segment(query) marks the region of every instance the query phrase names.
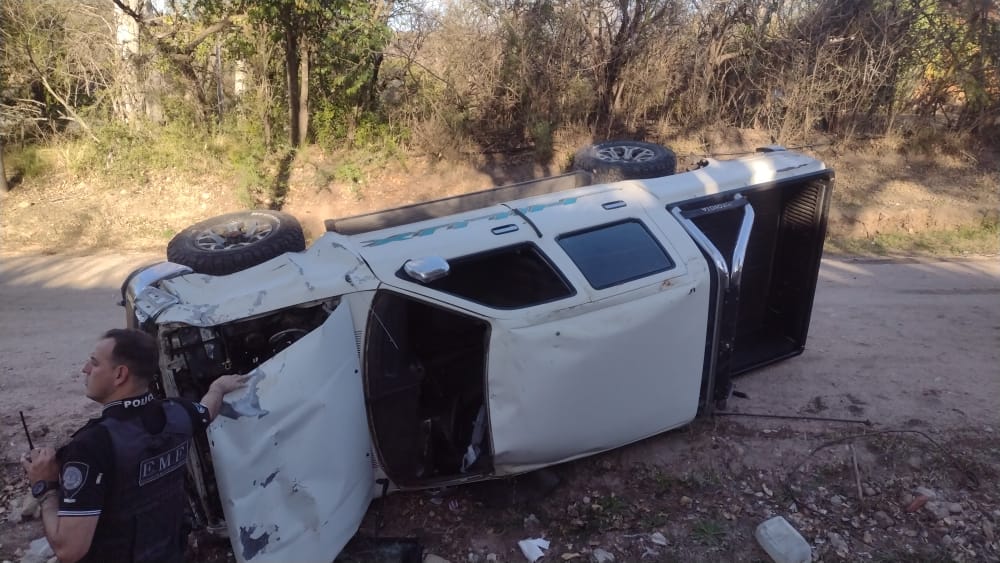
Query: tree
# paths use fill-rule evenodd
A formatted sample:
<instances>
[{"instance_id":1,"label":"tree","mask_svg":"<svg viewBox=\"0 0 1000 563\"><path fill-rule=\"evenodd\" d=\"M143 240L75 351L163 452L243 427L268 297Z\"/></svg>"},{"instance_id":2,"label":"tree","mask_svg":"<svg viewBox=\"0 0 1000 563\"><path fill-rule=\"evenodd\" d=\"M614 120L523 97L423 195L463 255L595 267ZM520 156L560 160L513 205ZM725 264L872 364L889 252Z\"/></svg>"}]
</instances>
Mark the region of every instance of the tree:
<instances>
[{"instance_id":1,"label":"tree","mask_svg":"<svg viewBox=\"0 0 1000 563\"><path fill-rule=\"evenodd\" d=\"M7 180L3 156L3 142L1 137L0 140L0 195L5 194L9 191L8 181Z\"/></svg>"},{"instance_id":2,"label":"tree","mask_svg":"<svg viewBox=\"0 0 1000 563\"><path fill-rule=\"evenodd\" d=\"M306 142L309 131L310 115L310 83L315 72L313 64L319 50L329 47L329 40L338 33L343 23L357 17L355 7L364 4L364 0L196 0L193 4L196 12L215 17L239 14L247 17L249 26L262 31L268 35L273 43L280 45L283 52L286 99L289 117L289 142L294 148ZM338 57L341 53L335 52L328 55L326 59Z\"/></svg>"},{"instance_id":3,"label":"tree","mask_svg":"<svg viewBox=\"0 0 1000 563\"><path fill-rule=\"evenodd\" d=\"M371 37L378 34L378 20L385 28L386 10L377 11L376 25L371 25L372 6L382 8L384 3L369 4L362 0L257 0L245 2L247 13L253 21L259 22L271 30L275 40L281 44L284 51L289 121L289 139L293 147L303 144L307 138L310 120L310 81L313 75L319 75L328 84L331 75L345 76L338 72L338 64L352 59L351 48L371 46ZM378 57L370 57L370 63L377 68ZM319 68L313 68L314 59L320 63Z\"/></svg>"},{"instance_id":4,"label":"tree","mask_svg":"<svg viewBox=\"0 0 1000 563\"><path fill-rule=\"evenodd\" d=\"M125 70L121 74L119 78L122 92L119 107L120 114L129 122L135 122L146 103L145 91L142 87L143 83L143 59L141 55L140 34L139 28L141 19L133 18L120 7L115 5L116 40ZM152 9L152 4L147 0L127 0L126 6L135 14L148 14Z\"/></svg>"},{"instance_id":5,"label":"tree","mask_svg":"<svg viewBox=\"0 0 1000 563\"><path fill-rule=\"evenodd\" d=\"M598 58L598 99L596 111L598 118L609 117L621 92L621 84L620 79L626 66L642 53L647 41L657 26L662 25L673 5L669 0L618 0L613 2L600 1L588 11L588 16L597 24L592 28L591 37L592 45Z\"/></svg>"},{"instance_id":6,"label":"tree","mask_svg":"<svg viewBox=\"0 0 1000 563\"><path fill-rule=\"evenodd\" d=\"M0 31L5 47L6 67L16 70L18 83L8 82L9 86L23 93L29 103L37 103L42 105L53 129L60 130L68 121L73 123L94 139L92 129L77 108L99 103L99 96L108 83L107 66L111 43L104 9L92 2L78 2L67 6L57 0L39 0L34 2L2 2L4 26Z\"/></svg>"},{"instance_id":7,"label":"tree","mask_svg":"<svg viewBox=\"0 0 1000 563\"><path fill-rule=\"evenodd\" d=\"M130 18L136 26L123 25L123 18L118 19L119 41L123 48L123 57L131 69L129 80L141 82L148 78L144 73L144 56L141 46L143 40L152 46L156 53L176 71L197 100L196 114L200 120L205 120L210 112L211 102L205 87L206 81L198 67L198 48L210 37L229 28L232 24L229 11L218 9L211 13L199 9L197 2L177 4L173 1L167 3L171 10L168 18L156 12L151 0L111 0L125 18ZM139 95L130 111L133 118L139 106L146 107L143 98ZM228 7L228 3L211 2L213 6ZM137 95L126 91L126 98Z\"/></svg>"},{"instance_id":8,"label":"tree","mask_svg":"<svg viewBox=\"0 0 1000 563\"><path fill-rule=\"evenodd\" d=\"M9 191L9 188L4 161L4 151L3 132L2 127L3 115L0 113L0 198ZM4 68L0 65L0 102L3 102L3 93L5 89L6 73ZM0 35L0 52L5 52L5 44L3 35Z\"/></svg>"}]
</instances>

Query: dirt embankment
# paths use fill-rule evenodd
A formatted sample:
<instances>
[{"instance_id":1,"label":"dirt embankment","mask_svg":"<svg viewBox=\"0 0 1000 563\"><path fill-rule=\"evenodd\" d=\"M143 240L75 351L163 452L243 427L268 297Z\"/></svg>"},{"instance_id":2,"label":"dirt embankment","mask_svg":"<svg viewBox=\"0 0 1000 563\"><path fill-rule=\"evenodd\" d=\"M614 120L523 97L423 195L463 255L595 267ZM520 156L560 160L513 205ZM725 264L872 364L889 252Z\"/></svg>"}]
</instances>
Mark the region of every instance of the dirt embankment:
<instances>
[{"instance_id":1,"label":"dirt embankment","mask_svg":"<svg viewBox=\"0 0 1000 563\"><path fill-rule=\"evenodd\" d=\"M859 146L826 145L802 149L827 162L838 173L830 217L830 248L851 253L966 254L996 253L1000 245L995 241L1000 221L1000 153L909 154L896 144L880 140ZM247 207L237 195L236 179L214 174L192 177L182 171L160 171L143 175L144 180L117 183L98 177L76 178L64 173L17 186L0 205L0 249L6 252L53 253L87 253L105 250L161 251L176 232L207 217ZM340 155L327 154L317 147L302 148L292 163L283 209L298 217L312 238L324 232L323 219L338 218L564 172L575 147L588 141L580 138L560 145L551 164L538 164L528 155L509 157L478 155L461 164L413 157L389 161L354 174L355 181L337 181ZM724 159L769 143L763 133L752 131L730 131L725 134L709 135L696 141L678 140L673 146L679 156L679 171L692 167L708 153ZM937 238L920 238L923 233L945 233Z\"/></svg>"}]
</instances>

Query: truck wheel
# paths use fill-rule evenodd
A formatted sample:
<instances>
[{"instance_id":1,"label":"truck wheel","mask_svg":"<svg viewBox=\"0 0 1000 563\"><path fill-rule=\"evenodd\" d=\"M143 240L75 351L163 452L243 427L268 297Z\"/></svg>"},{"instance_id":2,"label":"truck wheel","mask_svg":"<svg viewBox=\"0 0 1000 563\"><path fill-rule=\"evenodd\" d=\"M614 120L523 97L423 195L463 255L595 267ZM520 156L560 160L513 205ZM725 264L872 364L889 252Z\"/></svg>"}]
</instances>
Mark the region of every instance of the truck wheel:
<instances>
[{"instance_id":1,"label":"truck wheel","mask_svg":"<svg viewBox=\"0 0 1000 563\"><path fill-rule=\"evenodd\" d=\"M224 275L233 273L264 262L286 252L297 252L306 249L302 227L294 217L285 213L267 210L255 210L224 214L192 225L174 236L167 246L167 257L169 261L186 266L199 273L214 275Z\"/></svg>"},{"instance_id":2,"label":"truck wheel","mask_svg":"<svg viewBox=\"0 0 1000 563\"><path fill-rule=\"evenodd\" d=\"M629 179L641 179L672 175L676 169L676 156L673 151L660 145L637 141L607 141L588 146L580 150L574 155L573 170L582 170L592 173L595 183L605 183Z\"/></svg>"}]
</instances>

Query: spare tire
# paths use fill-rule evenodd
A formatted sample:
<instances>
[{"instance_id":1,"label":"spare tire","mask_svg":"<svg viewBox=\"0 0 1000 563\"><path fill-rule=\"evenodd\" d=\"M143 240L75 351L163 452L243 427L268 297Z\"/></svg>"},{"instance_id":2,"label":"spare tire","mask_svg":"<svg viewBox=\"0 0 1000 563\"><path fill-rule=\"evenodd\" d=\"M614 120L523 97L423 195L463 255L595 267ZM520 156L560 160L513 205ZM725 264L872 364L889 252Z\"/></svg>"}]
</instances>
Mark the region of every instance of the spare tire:
<instances>
[{"instance_id":1,"label":"spare tire","mask_svg":"<svg viewBox=\"0 0 1000 563\"><path fill-rule=\"evenodd\" d=\"M573 170L582 170L592 173L595 183L606 183L629 179L641 179L672 175L676 170L676 156L673 151L660 145L638 141L612 140L588 146L580 150L574 155Z\"/></svg>"},{"instance_id":2,"label":"spare tire","mask_svg":"<svg viewBox=\"0 0 1000 563\"><path fill-rule=\"evenodd\" d=\"M233 273L264 262L286 252L297 252L306 249L302 227L294 217L282 212L267 210L254 210L225 214L191 225L173 237L167 248L167 257L169 261L189 267L196 272L213 275L224 275Z\"/></svg>"}]
</instances>

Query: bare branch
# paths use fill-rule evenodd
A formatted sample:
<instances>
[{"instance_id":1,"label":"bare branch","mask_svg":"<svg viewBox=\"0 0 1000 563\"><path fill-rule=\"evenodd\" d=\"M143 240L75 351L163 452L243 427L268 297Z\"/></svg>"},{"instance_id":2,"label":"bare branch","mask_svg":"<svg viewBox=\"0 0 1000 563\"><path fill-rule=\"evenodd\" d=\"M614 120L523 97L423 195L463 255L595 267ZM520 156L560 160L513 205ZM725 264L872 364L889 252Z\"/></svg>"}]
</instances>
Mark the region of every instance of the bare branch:
<instances>
[{"instance_id":1,"label":"bare branch","mask_svg":"<svg viewBox=\"0 0 1000 563\"><path fill-rule=\"evenodd\" d=\"M88 124L77 114L69 103L52 88L47 79L46 75L40 68L35 60L30 44L26 42L25 45L26 53L31 64L46 91L59 102L69 115L69 119L78 123L85 132L95 141L99 141L92 131Z\"/></svg>"}]
</instances>

